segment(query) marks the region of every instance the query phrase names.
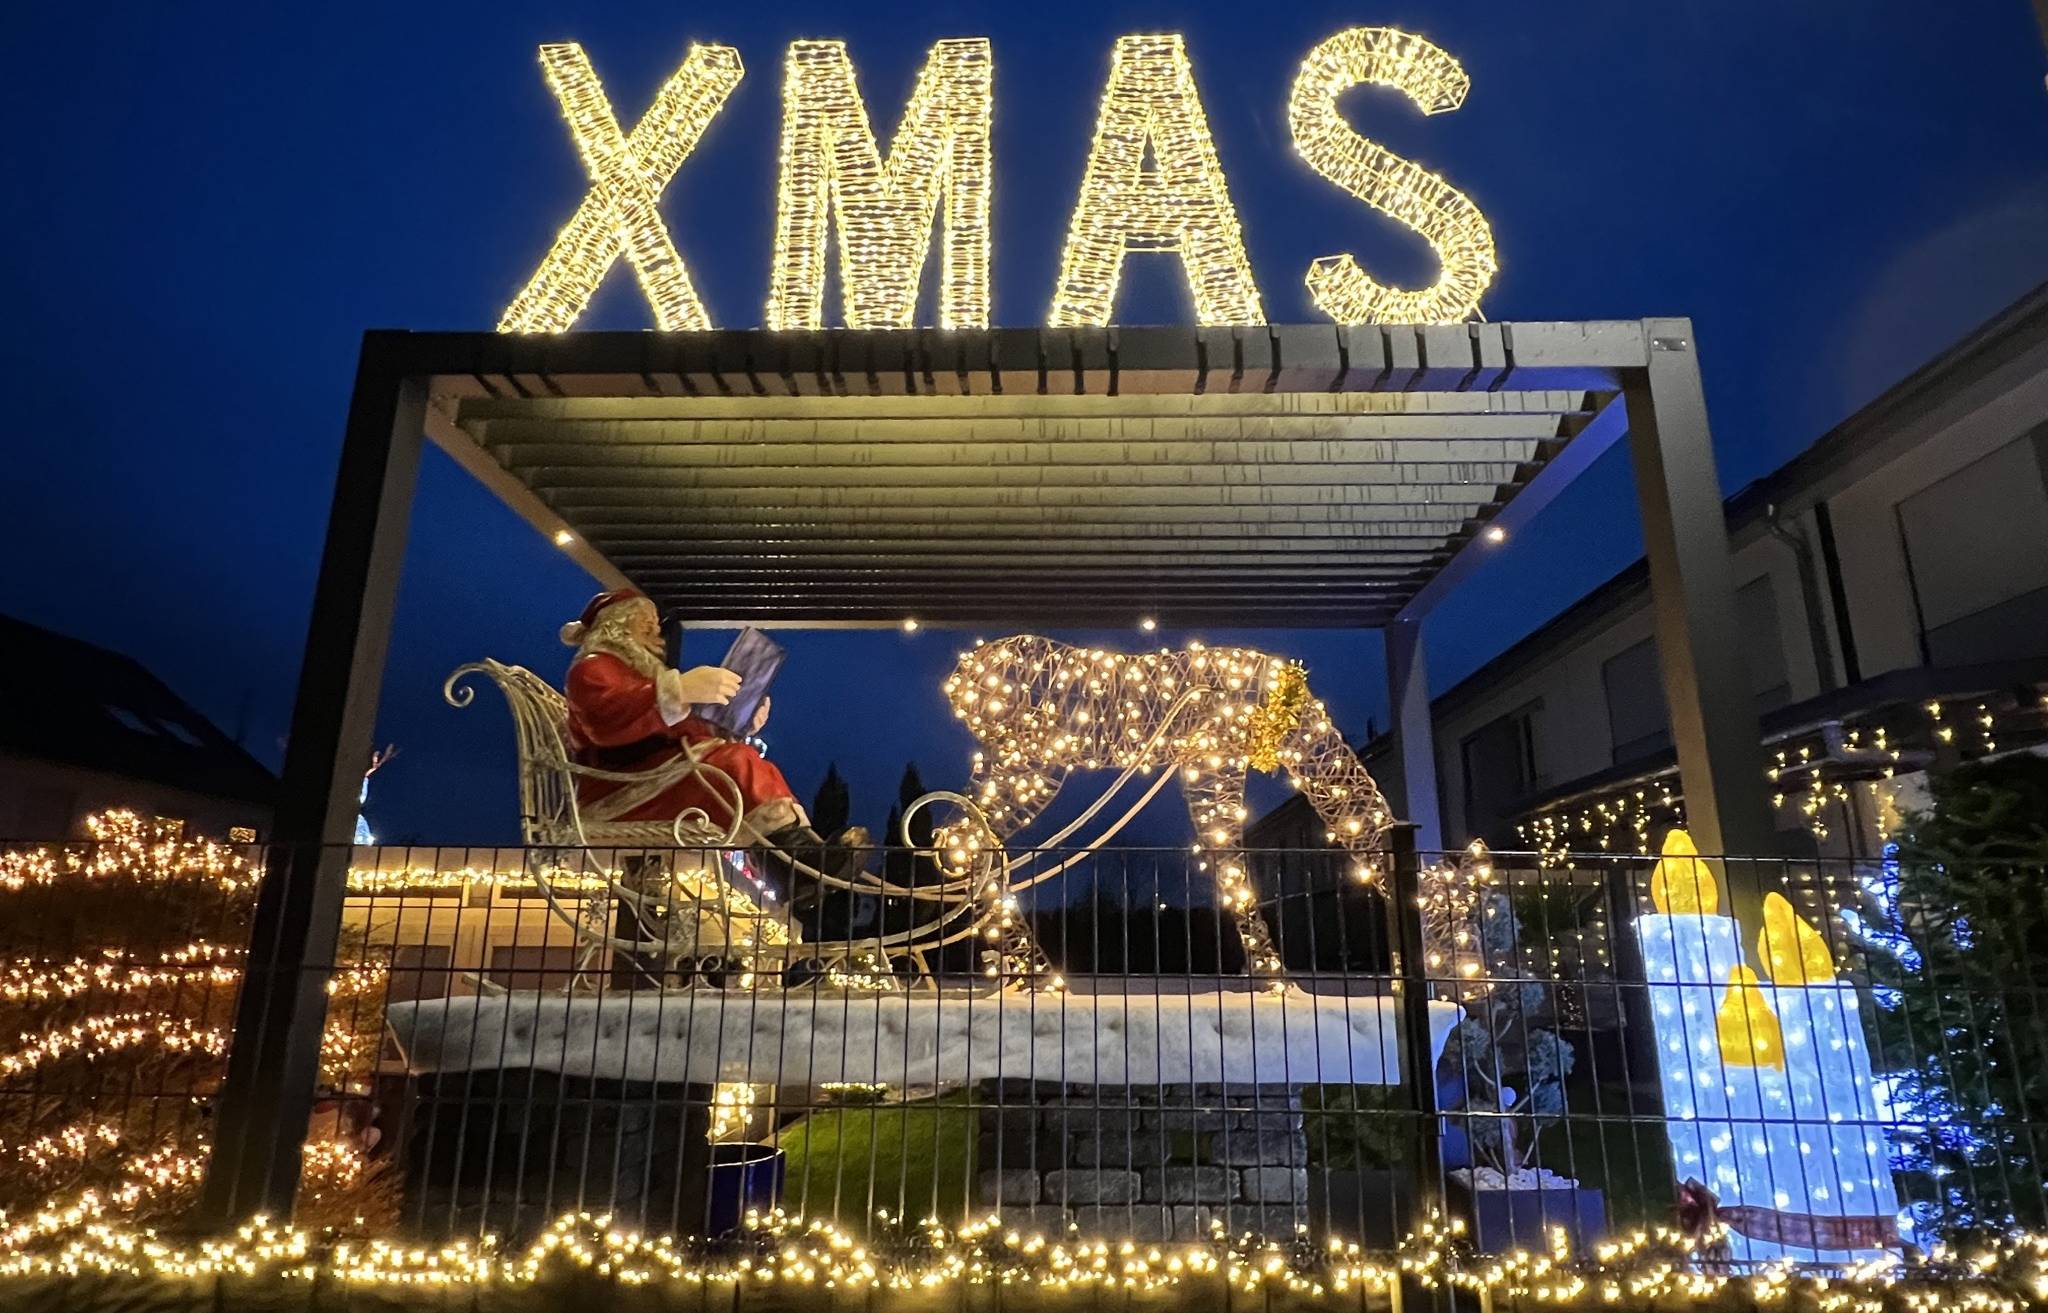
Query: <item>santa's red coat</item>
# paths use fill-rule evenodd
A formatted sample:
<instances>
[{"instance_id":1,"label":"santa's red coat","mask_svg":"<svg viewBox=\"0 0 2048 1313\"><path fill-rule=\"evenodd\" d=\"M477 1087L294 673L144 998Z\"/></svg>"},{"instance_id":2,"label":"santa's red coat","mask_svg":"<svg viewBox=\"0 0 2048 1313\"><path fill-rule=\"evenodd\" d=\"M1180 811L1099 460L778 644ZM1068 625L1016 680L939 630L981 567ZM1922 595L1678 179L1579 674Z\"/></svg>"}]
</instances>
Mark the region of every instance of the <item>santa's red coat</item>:
<instances>
[{"instance_id":1,"label":"santa's red coat","mask_svg":"<svg viewBox=\"0 0 2048 1313\"><path fill-rule=\"evenodd\" d=\"M687 754L725 774L737 784L749 814L766 802L794 799L782 772L749 745L724 737L716 728L679 707L666 708L681 719L667 720L655 682L610 653L594 652L573 661L566 682L568 748L576 763L611 771L644 772ZM700 808L718 825L731 824L730 795L723 787L692 776L612 820L670 820L689 808ZM578 805L586 808L624 786L614 781L583 779L578 784Z\"/></svg>"}]
</instances>

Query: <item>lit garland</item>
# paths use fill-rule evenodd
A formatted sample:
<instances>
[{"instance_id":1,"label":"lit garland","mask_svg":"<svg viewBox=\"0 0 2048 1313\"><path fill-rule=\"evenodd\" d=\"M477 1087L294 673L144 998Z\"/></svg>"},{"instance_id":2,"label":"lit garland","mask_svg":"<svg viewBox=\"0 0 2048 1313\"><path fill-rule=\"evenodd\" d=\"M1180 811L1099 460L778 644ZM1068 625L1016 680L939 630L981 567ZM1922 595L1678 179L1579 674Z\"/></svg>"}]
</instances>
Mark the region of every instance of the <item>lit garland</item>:
<instances>
[{"instance_id":1,"label":"lit garland","mask_svg":"<svg viewBox=\"0 0 2048 1313\"><path fill-rule=\"evenodd\" d=\"M234 985L239 979L240 951L204 941L196 941L178 950L159 955L149 963L138 963L124 950L108 949L93 957L53 964L37 960L18 960L0 969L0 997L11 1002L79 997L86 994L137 994L176 984Z\"/></svg>"},{"instance_id":2,"label":"lit garland","mask_svg":"<svg viewBox=\"0 0 2048 1313\"><path fill-rule=\"evenodd\" d=\"M92 843L80 846L41 847L0 851L0 892L17 892L34 887L50 887L61 880L109 882L123 880L160 885L206 882L225 892L252 892L261 870L235 848L184 837L182 822L160 818L146 819L131 810L115 809L89 816L85 825Z\"/></svg>"},{"instance_id":3,"label":"lit garland","mask_svg":"<svg viewBox=\"0 0 2048 1313\"><path fill-rule=\"evenodd\" d=\"M10 910L30 924L57 911L84 926L112 927L133 945L66 959L23 957L0 963L0 1001L23 1028L12 1045L0 1049L0 1078L28 1083L39 1095L10 1106L11 1142L0 1148L1 1251L54 1226L181 1209L200 1181L206 1160L203 1118L168 1116L160 1099L103 1100L113 1070L175 1102L203 1105L217 1089L229 1040L229 1019L244 964L248 913L262 875L260 852L186 838L180 823L117 809L87 819L92 844L47 846L0 853L0 889L28 907ZM353 959L358 946L352 938L325 984L330 997L368 1001L369 1006L331 1009L321 1035L322 1097L365 1096L381 1039L386 963ZM318 1218L322 1201L349 1215L386 1212L359 1190L361 1147L322 1134L307 1144L308 1217ZM100 1072L78 1090L96 1109L82 1119L60 1065ZM170 939L187 917L203 917L221 938ZM87 1180L95 1183L61 1204L47 1193L67 1181L74 1191ZM113 1006L80 1017L76 1004L101 1001Z\"/></svg>"},{"instance_id":4,"label":"lit garland","mask_svg":"<svg viewBox=\"0 0 2048 1313\"><path fill-rule=\"evenodd\" d=\"M541 45L540 61L591 179L590 190L534 274L501 316L499 332L561 332L571 327L621 253L633 267L661 330L707 330L712 325L658 209L661 191L680 168L744 74L738 51L723 45L693 45L682 67L666 82L630 136L623 136L601 85L580 44Z\"/></svg>"},{"instance_id":5,"label":"lit garland","mask_svg":"<svg viewBox=\"0 0 2048 1313\"><path fill-rule=\"evenodd\" d=\"M1478 912L1488 892L1497 884L1491 855L1483 841L1474 839L1453 863L1434 863L1420 873L1417 903L1421 913L1425 966L1429 973L1470 980L1482 973L1484 963L1479 941Z\"/></svg>"},{"instance_id":6,"label":"lit garland","mask_svg":"<svg viewBox=\"0 0 2048 1313\"><path fill-rule=\"evenodd\" d=\"M984 644L964 654L943 687L951 706L982 745L974 756L972 794L999 842L1025 827L1048 805L1071 769L1178 770L1195 829L1200 869L1213 870L1223 906L1234 915L1253 973L1277 977L1283 966L1257 910L1243 846L1245 776L1256 750L1287 772L1329 827L1329 837L1357 856L1362 877L1377 870L1378 848L1394 818L1371 777L1334 728L1323 702L1287 691L1302 677L1297 667L1259 651L1194 644L1182 651L1128 655L1022 635ZM947 827L938 840L955 864L975 858L980 839L962 827Z\"/></svg>"},{"instance_id":7,"label":"lit garland","mask_svg":"<svg viewBox=\"0 0 2048 1313\"><path fill-rule=\"evenodd\" d=\"M895 973L885 958L872 947L857 952L846 964L834 964L826 972L827 987L866 992L892 992L900 988Z\"/></svg>"},{"instance_id":8,"label":"lit garland","mask_svg":"<svg viewBox=\"0 0 2048 1313\"><path fill-rule=\"evenodd\" d=\"M1338 323L1437 324L1469 319L1499 268L1491 226L1475 204L1446 180L1350 129L1339 108L1340 95L1361 83L1387 87L1406 95L1426 116L1458 109L1469 90L1470 80L1455 58L1424 38L1386 27L1353 27L1322 41L1304 60L1290 96L1289 123L1297 151L1316 172L1423 237L1441 264L1436 282L1424 290L1406 291L1379 284L1348 254L1320 257L1310 267L1305 280L1316 306Z\"/></svg>"},{"instance_id":9,"label":"lit garland","mask_svg":"<svg viewBox=\"0 0 2048 1313\"><path fill-rule=\"evenodd\" d=\"M1260 296L1181 35L1128 35L1117 40L1092 146L1061 259L1059 279L1048 322L1053 327L1101 327L1110 323L1124 260L1133 250L1176 253L1184 266L1200 325L1257 325L1265 322ZM1156 169L1143 168L1149 144Z\"/></svg>"},{"instance_id":10,"label":"lit garland","mask_svg":"<svg viewBox=\"0 0 2048 1313\"><path fill-rule=\"evenodd\" d=\"M222 1031L160 1012L138 1011L97 1016L38 1034L23 1034L12 1052L0 1052L0 1076L18 1077L32 1072L49 1063L76 1054L97 1057L152 1044L173 1052L194 1051L217 1056L226 1052L228 1038Z\"/></svg>"},{"instance_id":11,"label":"lit garland","mask_svg":"<svg viewBox=\"0 0 2048 1313\"><path fill-rule=\"evenodd\" d=\"M758 1097L754 1085L741 1082L719 1082L714 1088L706 1139L714 1143L736 1140L742 1136L754 1118Z\"/></svg>"},{"instance_id":12,"label":"lit garland","mask_svg":"<svg viewBox=\"0 0 2048 1313\"><path fill-rule=\"evenodd\" d=\"M861 329L913 328L919 287L929 253L935 216L943 197L944 229L938 302L942 329L984 329L990 324L990 145L993 63L987 39L940 40L932 48L883 160L843 41L792 41L786 56L780 181L771 289L764 322L771 330L822 329L829 230L835 220L839 235L839 277L846 327Z\"/></svg>"},{"instance_id":13,"label":"lit garland","mask_svg":"<svg viewBox=\"0 0 2048 1313\"><path fill-rule=\"evenodd\" d=\"M1882 801L1884 783L1903 771L1925 769L1942 752L1965 761L2048 738L2048 693L2033 688L2002 695L1997 699L1967 698L1967 718L1951 715L1952 707L1940 700L1890 706L1867 714L1873 717L1913 713L1918 723L1899 731L1876 719L1807 731L1770 742L1771 761L1766 770L1773 808L1794 814L1818 843L1834 834L1833 817L1853 821L1852 790L1861 787L1871 799ZM1517 824L1517 834L1537 852L1542 866L1575 869L1580 853L1653 856L1652 835L1671 825L1684 825L1684 807L1674 773L1667 771L1654 778L1575 807L1554 807Z\"/></svg>"},{"instance_id":14,"label":"lit garland","mask_svg":"<svg viewBox=\"0 0 2048 1313\"><path fill-rule=\"evenodd\" d=\"M834 1300L851 1291L947 1292L978 1287L1136 1293L1187 1290L1194 1299L1229 1291L1253 1296L1283 1294L1347 1307L1405 1281L1433 1290L1564 1307L1774 1307L1793 1313L1930 1313L1937 1308L2016 1313L2048 1300L2048 1237L2011 1236L1964 1251L1938 1246L1912 1258L1824 1273L1777 1266L1733 1273L1711 1256L1719 1228L1694 1236L1659 1227L1573 1254L1560 1227L1545 1251L1474 1254L1458 1221L1427 1223L1384 1262L1345 1242L1277 1241L1215 1233L1208 1241L1167 1244L1035 1234L992 1217L954 1230L930 1221L915 1226L891 1222L870 1239L777 1212L745 1217L737 1253L705 1259L670 1237L645 1236L588 1213L564 1216L523 1251L505 1252L490 1240L427 1246L318 1233L257 1221L222 1239L197 1244L99 1221L100 1208L76 1205L0 1236L0 1274L12 1276L113 1276L186 1282L232 1276L239 1281L332 1282L353 1288L523 1290L583 1274L631 1287L732 1290L820 1286Z\"/></svg>"}]
</instances>

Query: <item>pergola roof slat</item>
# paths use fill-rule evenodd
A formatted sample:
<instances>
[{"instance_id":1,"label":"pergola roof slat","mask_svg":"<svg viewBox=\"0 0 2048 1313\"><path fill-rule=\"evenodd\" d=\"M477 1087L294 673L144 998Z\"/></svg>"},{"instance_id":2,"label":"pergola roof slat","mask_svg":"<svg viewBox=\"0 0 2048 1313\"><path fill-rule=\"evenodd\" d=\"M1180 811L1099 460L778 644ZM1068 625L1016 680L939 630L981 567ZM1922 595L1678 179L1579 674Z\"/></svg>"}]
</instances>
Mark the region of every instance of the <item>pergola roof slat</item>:
<instances>
[{"instance_id":1,"label":"pergola roof slat","mask_svg":"<svg viewBox=\"0 0 2048 1313\"><path fill-rule=\"evenodd\" d=\"M1641 323L1261 328L569 335L557 338L440 338L455 368L434 377L434 437L585 563L639 583L686 623L893 623L910 614L927 624L1127 624L1139 609L1167 624L1381 624L1411 602L1554 459L1606 442L1622 371L1642 367L1648 348Z\"/></svg>"}]
</instances>

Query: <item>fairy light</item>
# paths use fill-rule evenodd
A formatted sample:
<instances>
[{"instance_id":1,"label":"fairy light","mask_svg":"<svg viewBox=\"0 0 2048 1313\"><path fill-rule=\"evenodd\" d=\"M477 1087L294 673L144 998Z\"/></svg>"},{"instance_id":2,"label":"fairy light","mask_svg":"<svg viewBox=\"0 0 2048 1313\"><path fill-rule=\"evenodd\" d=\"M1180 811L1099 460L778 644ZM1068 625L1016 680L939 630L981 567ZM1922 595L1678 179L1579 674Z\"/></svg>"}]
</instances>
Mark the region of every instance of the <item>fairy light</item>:
<instances>
[{"instance_id":1,"label":"fairy light","mask_svg":"<svg viewBox=\"0 0 2048 1313\"><path fill-rule=\"evenodd\" d=\"M1425 965L1430 974L1471 981L1484 970L1479 938L1478 913L1483 900L1496 883L1495 868L1490 851L1482 840L1475 839L1460 853L1456 862L1431 864L1420 873L1416 901L1421 913Z\"/></svg>"},{"instance_id":2,"label":"fairy light","mask_svg":"<svg viewBox=\"0 0 2048 1313\"><path fill-rule=\"evenodd\" d=\"M1321 257L1311 264L1305 280L1317 307L1338 323L1452 324L1471 317L1499 268L1491 226L1476 205L1446 180L1352 130L1340 111L1339 98L1361 83L1386 87L1407 96L1425 116L1456 110L1465 100L1471 82L1458 61L1425 38L1387 27L1354 27L1335 34L1315 47L1302 62L1289 102L1289 123L1296 149L1308 166L1370 206L1419 234L1437 255L1440 270L1433 286L1411 292L1378 283L1348 254Z\"/></svg>"},{"instance_id":3,"label":"fairy light","mask_svg":"<svg viewBox=\"0 0 2048 1313\"><path fill-rule=\"evenodd\" d=\"M718 1143L736 1140L743 1136L754 1116L758 1096L754 1085L741 1082L720 1082L714 1086L707 1137L710 1142Z\"/></svg>"},{"instance_id":4,"label":"fairy light","mask_svg":"<svg viewBox=\"0 0 2048 1313\"><path fill-rule=\"evenodd\" d=\"M1252 649L1190 647L1135 655L1074 646L1031 634L981 644L963 655L943 687L955 714L978 739L969 791L994 833L986 839L963 826L940 833L940 848L955 864L978 858L984 843L999 843L1029 824L1049 803L1074 769L1172 770L1178 774L1196 833L1195 858L1215 882L1221 904L1234 917L1253 973L1277 978L1283 965L1258 912L1243 845L1245 773L1252 768L1285 770L1329 828L1329 835L1372 870L1392 813L1370 775L1337 732L1323 703L1311 696L1299 666Z\"/></svg>"},{"instance_id":5,"label":"fairy light","mask_svg":"<svg viewBox=\"0 0 2048 1313\"><path fill-rule=\"evenodd\" d=\"M785 60L780 182L767 328L781 330L823 328L829 228L836 223L839 239L839 279L846 327L860 329L907 329L914 326L918 292L942 200L944 221L938 301L940 327L977 330L990 324L990 246L992 55L987 38L941 40L932 47L891 142L886 162L881 155L845 44L835 40L791 42Z\"/></svg>"},{"instance_id":6,"label":"fairy light","mask_svg":"<svg viewBox=\"0 0 2048 1313\"><path fill-rule=\"evenodd\" d=\"M601 84L580 44L560 43L540 46L542 72L556 97L591 180L589 191L531 278L502 314L497 330L508 333L562 332L570 328L586 307L609 269L622 254L632 267L663 331L703 331L712 326L659 210L660 194L693 150L744 74L738 51L723 45L695 45L629 136L622 134Z\"/></svg>"},{"instance_id":7,"label":"fairy light","mask_svg":"<svg viewBox=\"0 0 2048 1313\"><path fill-rule=\"evenodd\" d=\"M1288 1296L1312 1304L1353 1307L1365 1296L1385 1297L1405 1280L1429 1291L1464 1292L1484 1306L1498 1300L1564 1308L1764 1305L1794 1313L1876 1313L1958 1308L1984 1313L2023 1313L2048 1287L2048 1237L2019 1233L1824 1271L1776 1265L1745 1274L1713 1259L1726 1227L1717 1221L1696 1234L1658 1225L1574 1253L1562 1227L1552 1228L1543 1247L1498 1254L1474 1253L1461 1220L1425 1220L1385 1262L1344 1240L1228 1234L1219 1219L1206 1239L1169 1244L1045 1233L992 1216L956 1228L876 1214L881 1225L864 1236L778 1211L746 1213L735 1244L723 1255L701 1256L672 1237L643 1235L590 1212L565 1215L522 1250L505 1251L490 1237L438 1246L310 1232L257 1219L223 1238L195 1242L106 1222L104 1201L88 1197L8 1229L0 1239L0 1272L15 1276L120 1276L182 1283L229 1275L238 1281L323 1282L361 1289L526 1290L566 1277L597 1277L624 1289L663 1286L682 1291L818 1287L830 1293L902 1291L924 1297L985 1287L1134 1295L1193 1287L1188 1297L1205 1298L1222 1281L1231 1296Z\"/></svg>"},{"instance_id":8,"label":"fairy light","mask_svg":"<svg viewBox=\"0 0 2048 1313\"><path fill-rule=\"evenodd\" d=\"M1100 327L1110 323L1124 260L1133 251L1168 252L1180 257L1192 294L1197 322L1202 325L1257 325L1265 322L1260 296L1183 41L1179 34L1122 36L1116 43L1092 146L1061 259L1059 278L1048 321L1052 327ZM1144 168L1148 146L1156 168Z\"/></svg>"}]
</instances>

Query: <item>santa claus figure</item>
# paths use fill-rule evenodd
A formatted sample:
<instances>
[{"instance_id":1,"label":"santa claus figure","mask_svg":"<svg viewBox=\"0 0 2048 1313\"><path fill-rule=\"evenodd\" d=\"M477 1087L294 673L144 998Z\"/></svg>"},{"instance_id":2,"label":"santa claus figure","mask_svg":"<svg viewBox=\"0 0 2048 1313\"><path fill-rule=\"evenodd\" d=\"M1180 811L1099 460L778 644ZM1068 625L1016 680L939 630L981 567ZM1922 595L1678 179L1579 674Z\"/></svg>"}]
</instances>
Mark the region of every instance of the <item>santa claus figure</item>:
<instances>
[{"instance_id":1,"label":"santa claus figure","mask_svg":"<svg viewBox=\"0 0 2048 1313\"><path fill-rule=\"evenodd\" d=\"M718 666L700 666L681 672L668 664L657 609L645 595L631 588L598 594L561 632L563 643L577 648L565 684L569 752L577 763L609 771L646 772L682 756L716 769L738 786L744 833L784 875L792 875L791 858L843 879L860 870L863 854L843 836L829 843L814 831L779 769L750 744L730 737L692 713L695 705L725 705L739 689L740 676ZM719 827L733 821L733 793L719 781L691 774L642 798L646 786L598 779L579 780L578 807L612 821L669 820L696 809ZM758 734L768 711L765 698L748 734Z\"/></svg>"}]
</instances>

